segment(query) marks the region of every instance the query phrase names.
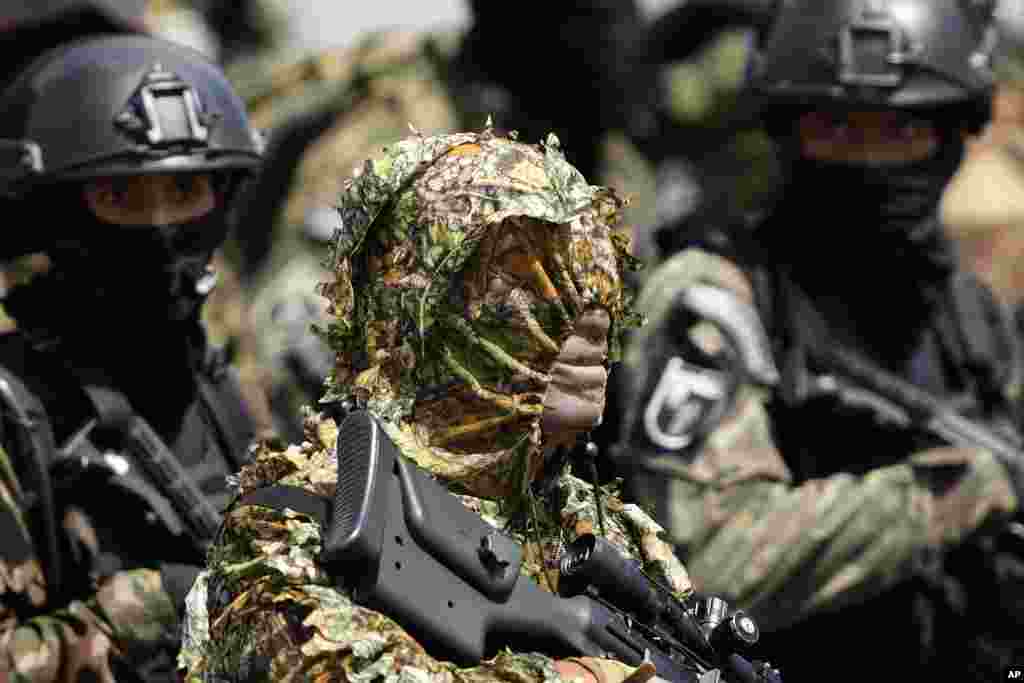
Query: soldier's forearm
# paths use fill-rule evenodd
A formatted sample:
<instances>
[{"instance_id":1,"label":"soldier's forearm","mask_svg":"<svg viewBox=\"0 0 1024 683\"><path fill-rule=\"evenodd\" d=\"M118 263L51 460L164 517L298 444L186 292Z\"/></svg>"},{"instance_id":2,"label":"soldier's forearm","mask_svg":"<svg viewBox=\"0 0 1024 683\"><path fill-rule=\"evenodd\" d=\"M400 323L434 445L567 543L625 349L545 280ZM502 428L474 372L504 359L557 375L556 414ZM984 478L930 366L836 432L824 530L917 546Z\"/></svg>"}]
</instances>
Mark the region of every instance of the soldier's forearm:
<instances>
[{"instance_id":1,"label":"soldier's forearm","mask_svg":"<svg viewBox=\"0 0 1024 683\"><path fill-rule=\"evenodd\" d=\"M751 609L765 628L779 628L818 611L834 609L872 594L907 577L922 554L958 542L988 521L1006 517L1017 505L1004 474L990 455L948 449L924 452L899 465L881 468L859 477L842 473L794 487L783 483L753 480L720 489L685 481L672 481L669 491L673 517L668 526L686 554L687 567L698 591L722 593Z\"/></svg>"},{"instance_id":2,"label":"soldier's forearm","mask_svg":"<svg viewBox=\"0 0 1024 683\"><path fill-rule=\"evenodd\" d=\"M0 670L5 666L10 672L10 680L27 683L46 683L67 680L84 680L113 681L109 658L121 658L141 661L175 637L176 620L170 599L163 591L158 573L150 570L133 570L116 574L107 580L97 594L85 601L75 601L63 608L21 623L0 640L3 658Z\"/></svg>"}]
</instances>

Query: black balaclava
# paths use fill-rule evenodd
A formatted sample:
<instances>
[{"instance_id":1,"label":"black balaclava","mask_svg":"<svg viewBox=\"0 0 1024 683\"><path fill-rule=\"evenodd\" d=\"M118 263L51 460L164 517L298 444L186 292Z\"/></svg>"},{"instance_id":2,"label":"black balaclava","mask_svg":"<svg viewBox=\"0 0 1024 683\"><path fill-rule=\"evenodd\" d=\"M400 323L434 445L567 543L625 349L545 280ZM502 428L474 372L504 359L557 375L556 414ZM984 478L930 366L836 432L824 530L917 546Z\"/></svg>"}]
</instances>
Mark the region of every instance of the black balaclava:
<instances>
[{"instance_id":1,"label":"black balaclava","mask_svg":"<svg viewBox=\"0 0 1024 683\"><path fill-rule=\"evenodd\" d=\"M896 363L903 361L932 312L937 295L955 267L955 252L934 214L944 188L957 169L963 152L963 141L958 129L937 126L941 136L938 148L930 158L909 164L876 166L812 160L796 155L797 141L792 137L777 139L788 182L770 220L757 229L756 237L774 261L785 268L799 287L810 296L832 324ZM899 322L895 325L879 325L886 318Z\"/></svg>"},{"instance_id":2,"label":"black balaclava","mask_svg":"<svg viewBox=\"0 0 1024 683\"><path fill-rule=\"evenodd\" d=\"M13 289L3 303L21 329L34 338L59 345L60 352L76 366L101 369L126 395L143 416L155 422L176 413L191 401L195 390L190 368L194 366L195 341L201 337L198 315L215 277L208 265L214 252L224 241L227 231L223 195L214 210L189 222L164 226L120 225L103 222L88 209L78 187L46 190L32 201L44 199L60 209L50 213L51 247L46 250L53 264L49 272ZM174 425L162 425L166 429L157 431L174 430Z\"/></svg>"}]
</instances>

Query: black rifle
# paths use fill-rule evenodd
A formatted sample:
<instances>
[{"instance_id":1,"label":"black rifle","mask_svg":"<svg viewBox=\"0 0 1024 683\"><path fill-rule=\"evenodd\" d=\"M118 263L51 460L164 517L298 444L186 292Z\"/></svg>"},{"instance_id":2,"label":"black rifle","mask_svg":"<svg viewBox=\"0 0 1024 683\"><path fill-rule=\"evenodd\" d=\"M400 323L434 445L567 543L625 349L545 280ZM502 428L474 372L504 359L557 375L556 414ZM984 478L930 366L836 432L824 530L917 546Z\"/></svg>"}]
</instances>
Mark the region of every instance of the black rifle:
<instances>
[{"instance_id":1,"label":"black rifle","mask_svg":"<svg viewBox=\"0 0 1024 683\"><path fill-rule=\"evenodd\" d=\"M563 568L567 581L592 590L567 597L552 595L519 574L524 550L514 539L496 530L420 469L397 455L397 449L370 414L359 411L349 414L340 429L336 447L339 477L322 558L325 565L357 602L394 618L434 655L462 665L474 665L508 647L518 651L539 651L553 657L578 656L609 656L633 666L652 661L660 677L672 683L709 683L720 679L722 670L731 681L748 683L782 680L767 664L752 663L736 652L720 654L714 648L716 630L706 630L686 606L672 598L592 536L583 536L567 552ZM756 641L756 626L737 615L725 620Z\"/></svg>"},{"instance_id":2,"label":"black rifle","mask_svg":"<svg viewBox=\"0 0 1024 683\"><path fill-rule=\"evenodd\" d=\"M176 536L185 534L197 549L205 552L217 533L222 520L221 512L214 507L163 440L145 420L135 412L121 393L107 387L89 384L83 387L97 414L96 418L91 419L62 446L52 467L53 474L66 485L71 485L86 470L91 468L112 473L121 485L137 494L148 503L170 532ZM110 430L120 435L121 442L132 458L124 462L123 471L111 465L109 457L100 452L88 437L97 428ZM143 478L133 471L133 463L147 475Z\"/></svg>"},{"instance_id":3,"label":"black rifle","mask_svg":"<svg viewBox=\"0 0 1024 683\"><path fill-rule=\"evenodd\" d=\"M843 404L867 407L873 410L880 418L935 438L951 446L986 449L1010 471L1019 470L1024 464L1021 460L1024 456L1018 434L1004 434L963 416L957 409L906 380L876 365L860 355L834 344L829 344L815 352L819 370L826 373L817 378L815 388L818 392L835 395ZM1024 524L1016 520L1007 525L1005 532L1016 546L1024 548Z\"/></svg>"}]
</instances>

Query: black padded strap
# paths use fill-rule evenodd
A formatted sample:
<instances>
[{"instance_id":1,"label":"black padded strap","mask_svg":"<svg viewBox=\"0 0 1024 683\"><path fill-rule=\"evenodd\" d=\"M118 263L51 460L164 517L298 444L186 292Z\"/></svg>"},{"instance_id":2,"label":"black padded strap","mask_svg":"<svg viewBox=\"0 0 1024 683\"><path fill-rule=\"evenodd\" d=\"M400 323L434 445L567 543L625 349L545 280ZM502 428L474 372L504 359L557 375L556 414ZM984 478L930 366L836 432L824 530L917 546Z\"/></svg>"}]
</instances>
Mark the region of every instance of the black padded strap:
<instances>
[{"instance_id":1,"label":"black padded strap","mask_svg":"<svg viewBox=\"0 0 1024 683\"><path fill-rule=\"evenodd\" d=\"M215 423L222 447L228 458L236 468L241 468L248 460L248 449L255 436L256 429L255 422L246 406L236 371L231 365L228 355L222 348L205 344L205 352L202 366L195 376L201 400Z\"/></svg>"},{"instance_id":2,"label":"black padded strap","mask_svg":"<svg viewBox=\"0 0 1024 683\"><path fill-rule=\"evenodd\" d=\"M92 405L94 409L99 425L114 428L122 428L129 424L136 417L135 413L124 395L110 387L100 384L83 384L82 389Z\"/></svg>"},{"instance_id":3,"label":"black padded strap","mask_svg":"<svg viewBox=\"0 0 1024 683\"><path fill-rule=\"evenodd\" d=\"M57 459L55 440L47 414L40 400L12 373L0 365L0 400L4 405L9 417L16 425L16 436L19 452L11 455L22 463L19 471L28 479L27 484L35 498L30 511L30 517L40 548L40 559L50 595L56 597L61 594L63 577L61 558L58 549L58 525L49 468Z\"/></svg>"},{"instance_id":4,"label":"black padded strap","mask_svg":"<svg viewBox=\"0 0 1024 683\"><path fill-rule=\"evenodd\" d=\"M333 505L333 499L320 495L299 487L282 484L276 484L253 490L241 497L235 504L240 505L258 505L278 510L288 508L317 520L322 529L328 529L330 524Z\"/></svg>"}]
</instances>

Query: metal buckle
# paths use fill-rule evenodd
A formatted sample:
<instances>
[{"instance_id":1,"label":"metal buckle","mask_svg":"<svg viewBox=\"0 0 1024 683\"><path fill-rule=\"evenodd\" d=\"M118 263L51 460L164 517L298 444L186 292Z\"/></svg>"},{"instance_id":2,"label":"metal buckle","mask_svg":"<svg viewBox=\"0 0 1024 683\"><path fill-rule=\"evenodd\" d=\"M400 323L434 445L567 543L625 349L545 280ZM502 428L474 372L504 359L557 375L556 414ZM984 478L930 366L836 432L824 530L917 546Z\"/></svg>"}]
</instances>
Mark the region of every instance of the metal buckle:
<instances>
[{"instance_id":1,"label":"metal buckle","mask_svg":"<svg viewBox=\"0 0 1024 683\"><path fill-rule=\"evenodd\" d=\"M146 76L138 91L138 101L141 105L141 112L131 104L115 119L119 126L140 137L144 135L146 142L155 147L164 147L183 144L188 145L205 145L209 136L208 116L202 111L200 101L192 86L157 62Z\"/></svg>"},{"instance_id":2,"label":"metal buckle","mask_svg":"<svg viewBox=\"0 0 1024 683\"><path fill-rule=\"evenodd\" d=\"M18 139L0 139L0 182L18 182L29 176L41 174L44 170L43 155L41 147L33 141Z\"/></svg>"},{"instance_id":3,"label":"metal buckle","mask_svg":"<svg viewBox=\"0 0 1024 683\"><path fill-rule=\"evenodd\" d=\"M900 87L904 77L902 66L905 62L903 48L903 33L899 26L889 19L862 19L843 26L839 32L839 82L848 85L883 87ZM885 65L881 68L872 68L872 64L865 64L860 48L865 45L865 41L880 38L885 42L885 54L880 56Z\"/></svg>"}]
</instances>

